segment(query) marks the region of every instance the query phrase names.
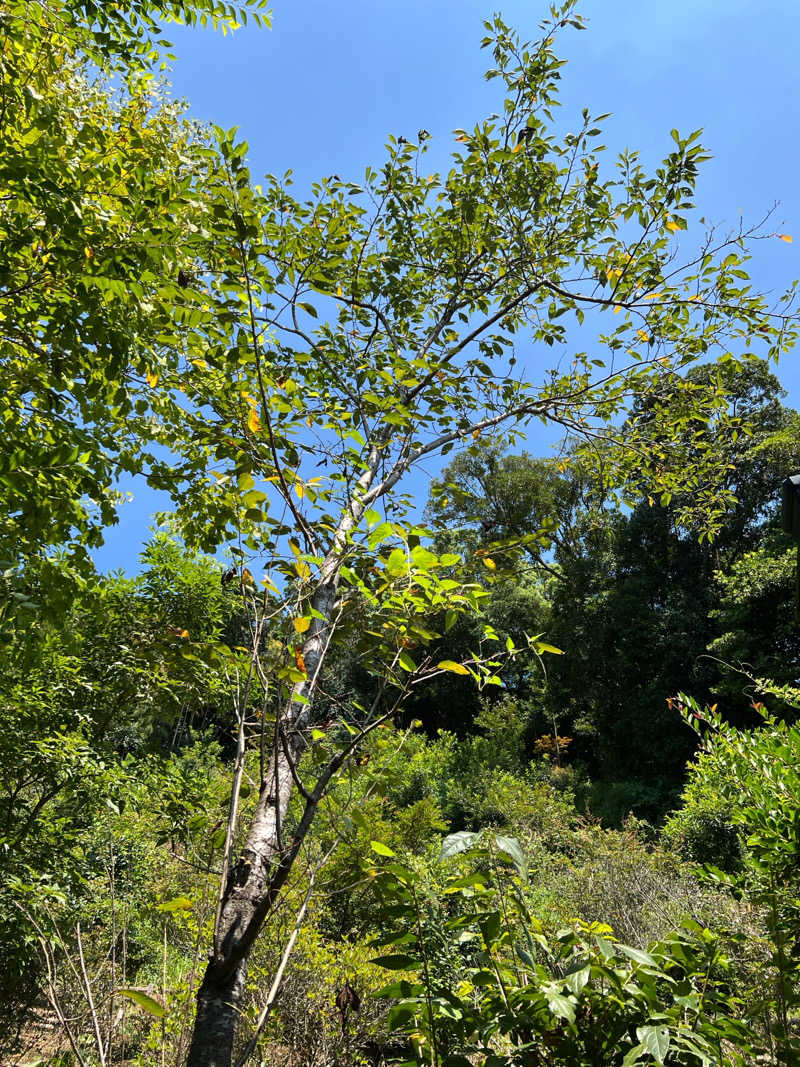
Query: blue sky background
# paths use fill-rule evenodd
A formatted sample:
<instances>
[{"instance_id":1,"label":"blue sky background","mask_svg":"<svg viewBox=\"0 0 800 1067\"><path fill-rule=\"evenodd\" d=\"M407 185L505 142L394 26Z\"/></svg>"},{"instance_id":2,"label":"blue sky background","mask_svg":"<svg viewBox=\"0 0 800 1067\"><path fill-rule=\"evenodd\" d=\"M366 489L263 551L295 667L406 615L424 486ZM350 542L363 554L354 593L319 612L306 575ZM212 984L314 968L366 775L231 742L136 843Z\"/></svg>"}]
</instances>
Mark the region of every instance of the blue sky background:
<instances>
[{"instance_id":1,"label":"blue sky background","mask_svg":"<svg viewBox=\"0 0 800 1067\"><path fill-rule=\"evenodd\" d=\"M414 137L421 126L431 132L430 169L446 168L454 127L468 127L502 106L498 82L487 83L482 76L492 57L478 46L484 33L482 21L497 11L526 38L535 38L547 7L538 0L363 0L276 0L272 30L246 28L226 38L207 30L170 27L177 58L170 76L176 95L186 98L193 116L226 127L236 126L249 145L253 177L293 169L298 194L317 178L332 173L358 181L367 165L379 166L388 134ZM684 134L703 126L703 142L715 156L702 171L697 202L700 214L723 229L756 222L778 201L768 229L795 235L793 245L775 239L760 243L750 269L757 287L781 293L800 272L800 189L798 185L800 106L800 4L791 0L587 0L579 6L589 25L585 32L564 31L557 48L570 63L563 69L560 123L577 126L583 106L594 114L613 113L604 124L609 158L626 147L638 149L645 164L658 162L670 149L673 126ZM167 503L143 486L130 485L135 500L122 506L119 525L108 531L106 546L95 555L101 569L137 570L136 559L153 512ZM777 370L793 404L800 407L800 349ZM529 449L545 451L546 443L531 438Z\"/></svg>"}]
</instances>

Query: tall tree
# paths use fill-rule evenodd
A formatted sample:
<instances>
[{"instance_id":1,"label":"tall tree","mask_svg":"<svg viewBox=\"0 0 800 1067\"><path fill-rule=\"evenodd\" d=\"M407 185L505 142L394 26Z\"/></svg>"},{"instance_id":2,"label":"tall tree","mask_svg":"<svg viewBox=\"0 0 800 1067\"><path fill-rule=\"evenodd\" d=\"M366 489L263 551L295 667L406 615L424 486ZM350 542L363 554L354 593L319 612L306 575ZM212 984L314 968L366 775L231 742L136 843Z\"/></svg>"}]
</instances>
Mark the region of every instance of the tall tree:
<instances>
[{"instance_id":1,"label":"tall tree","mask_svg":"<svg viewBox=\"0 0 800 1067\"><path fill-rule=\"evenodd\" d=\"M105 427L136 436L136 468L174 495L183 536L205 548L228 544L239 554L238 585L252 611L250 669L236 693L238 740L225 861L211 955L200 989L189 1064L231 1064L249 954L283 887L331 778L409 686L449 670L491 683L497 659L483 646L465 663L429 662L424 646L436 636L426 624L431 611L474 611L481 592L457 575L454 554L433 554L404 516L403 477L458 444L535 419L558 424L585 441L585 462L599 451L608 470L621 465L638 485L677 492L688 476L652 446L654 427L666 443L679 433L670 403L654 403L646 424L620 425L633 397L660 397L678 370L711 351L744 349L754 338L773 354L793 343L795 327L788 302L772 309L749 286L744 270L748 232L707 238L699 253L678 264L677 235L687 228L698 167L706 157L697 133L681 138L651 175L630 151L603 178L599 121L585 111L574 131L558 138L551 124L563 62L553 49L558 29L581 25L571 0L553 11L539 42L525 45L498 17L486 27L503 101L502 115L457 132L452 168L443 176L422 171L428 135L390 141L387 162L358 185L333 176L317 184L306 201L293 198L288 178L252 185L245 161L247 148L219 129L216 148L169 137L165 175L150 173L161 158L153 151L122 205L134 215L107 229L105 214L76 226L63 260L84 283L65 286L60 331L49 332L48 305L21 319L39 354L22 335L12 338L9 359L51 368L36 387L37 411L46 411L51 383L82 426L100 426L92 446L99 499L114 469L129 469L132 454ZM334 749L314 783L300 780L299 758L308 745L330 743L313 716L331 647L365 624L372 639L364 662L380 680L372 707L341 709L350 738ZM221 3L159 5L133 2L117 10L47 5L74 27L91 61L113 54L141 70L156 15L233 17ZM253 739L263 755L257 803L243 836L236 833L244 750ZM713 502L720 461L710 441L697 434L692 488ZM716 383L692 391L688 415L713 412L722 403ZM30 455L29 421L14 408L6 416L20 456ZM285 661L271 670L262 659L267 632L284 634ZM26 131L34 127L25 109L23 33L14 75ZM41 274L23 263L6 293L7 303ZM63 350L75 354L63 383L52 363ZM108 189L129 179L122 148ZM122 299L122 338L105 333L120 321L107 307ZM74 480L84 452L58 459ZM16 553L28 551L19 521L9 536ZM264 696L255 730L247 714L256 691ZM103 376L104 355L115 357L121 343L126 358ZM131 232L142 240L129 259L119 252ZM576 354L564 359L568 325L576 328ZM18 183L8 211L29 211ZM268 560L263 594L250 569ZM165 232L162 211L174 209L179 223ZM51 537L43 520L30 552ZM585 337L590 325L601 331L591 353ZM296 821L287 819L293 796L303 809ZM78 514L85 540L97 528ZM41 253L18 237L21 256ZM115 120L114 146L128 136ZM36 471L51 470L46 457L37 458ZM77 523L61 523L61 540Z\"/></svg>"},{"instance_id":2,"label":"tall tree","mask_svg":"<svg viewBox=\"0 0 800 1067\"><path fill-rule=\"evenodd\" d=\"M4 501L0 521L0 563L14 596L0 604L0 617L9 613L32 580L29 572L20 589L13 572L34 569L39 582L68 574L41 562L49 546L65 547L78 571L91 570L88 550L102 542L102 528L115 520L114 480L123 472L139 470L144 443L131 417L144 408L139 395L146 387L188 267L181 248L186 230L192 226L201 178L209 163L205 138L153 82L152 67L165 48L161 27L163 20L204 21L236 25L238 9L210 0L153 2L142 0L113 4L7 1L0 9L0 361L2 368L0 484ZM261 3L249 3L259 20ZM126 88L112 90L112 76Z\"/></svg>"},{"instance_id":3,"label":"tall tree","mask_svg":"<svg viewBox=\"0 0 800 1067\"><path fill-rule=\"evenodd\" d=\"M712 238L680 268L675 241L687 226L698 166L706 157L696 135L673 134L674 149L651 175L630 152L621 157L614 177L601 179L600 129L587 111L575 131L558 140L549 125L563 63L553 50L558 28L580 23L570 2L556 11L537 44L523 44L499 18L487 25L492 71L507 96L501 114L455 134L458 147L447 175L429 174L422 166L428 135L390 141L388 161L357 185L332 176L314 186L310 200L295 200L288 179L267 178L262 190L252 186L245 162L246 146L221 136L225 168L217 173L208 220L184 247L195 258L194 281L184 294L187 312L176 317L175 344L165 347L149 399L164 441L181 459L153 463L152 479L174 493L184 535L208 547L233 540L244 564L267 559L266 586L285 597L286 661L270 678L257 665L268 613L253 594L253 685L261 686L275 739L260 782L259 799L238 856L230 849L210 959L200 990L190 1065L231 1063L249 953L279 895L332 774L392 705L385 686L405 688L444 670L493 672L487 648L478 648L468 664L427 662L424 645L436 636L424 623L432 610L471 610L477 594L451 574L452 555L436 556L419 541L424 533L405 522L401 480L414 468L460 444L534 418L558 424L584 440L584 462L599 452L608 471L625 465L629 484L675 492L688 481L709 502L721 470L711 439L696 435L694 470L674 470L667 451L652 449L654 425L666 443L681 432L668 403L653 403L646 423L620 424L632 397L661 396L677 371L711 351L742 351L756 337L774 352L792 343L794 325L786 305L771 310L743 279L747 233ZM384 682L372 709L342 709L355 733L314 783L300 781L299 756L315 738L315 706L330 649L351 630L364 626L372 638L365 662ZM549 371L547 354L568 344L567 324L600 327L600 345ZM725 403L716 381L690 391L680 414L707 417ZM289 800L299 792L304 813L288 827Z\"/></svg>"}]
</instances>

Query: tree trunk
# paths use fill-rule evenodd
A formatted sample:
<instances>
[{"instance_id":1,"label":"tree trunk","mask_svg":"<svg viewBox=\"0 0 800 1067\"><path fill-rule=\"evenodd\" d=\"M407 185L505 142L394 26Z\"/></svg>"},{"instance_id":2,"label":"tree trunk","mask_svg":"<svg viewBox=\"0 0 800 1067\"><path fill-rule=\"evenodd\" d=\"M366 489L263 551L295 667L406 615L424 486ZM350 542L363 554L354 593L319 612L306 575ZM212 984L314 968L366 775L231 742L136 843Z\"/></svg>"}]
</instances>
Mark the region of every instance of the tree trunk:
<instances>
[{"instance_id":1,"label":"tree trunk","mask_svg":"<svg viewBox=\"0 0 800 1067\"><path fill-rule=\"evenodd\" d=\"M293 771L305 745L304 734L311 720L314 693L330 640L336 593L348 537L366 508L363 497L372 482L380 460L380 447L372 446L369 463L358 482L358 495L352 498L342 516L309 604L316 610L301 650L307 677L296 684L279 718L280 739L271 755L269 766L239 859L228 874L215 929L213 950L198 994L196 1018L186 1067L231 1067L234 1041L243 999L247 961L260 930L290 872L297 853L312 820L318 799L306 794L306 810L291 840L283 840L283 824L295 786Z\"/></svg>"},{"instance_id":2,"label":"tree trunk","mask_svg":"<svg viewBox=\"0 0 800 1067\"><path fill-rule=\"evenodd\" d=\"M243 999L247 966L243 959L233 970L222 974L215 973L215 968L210 964L197 995L197 1007L193 1034L187 1060L187 1067L231 1067L236 1029Z\"/></svg>"}]
</instances>

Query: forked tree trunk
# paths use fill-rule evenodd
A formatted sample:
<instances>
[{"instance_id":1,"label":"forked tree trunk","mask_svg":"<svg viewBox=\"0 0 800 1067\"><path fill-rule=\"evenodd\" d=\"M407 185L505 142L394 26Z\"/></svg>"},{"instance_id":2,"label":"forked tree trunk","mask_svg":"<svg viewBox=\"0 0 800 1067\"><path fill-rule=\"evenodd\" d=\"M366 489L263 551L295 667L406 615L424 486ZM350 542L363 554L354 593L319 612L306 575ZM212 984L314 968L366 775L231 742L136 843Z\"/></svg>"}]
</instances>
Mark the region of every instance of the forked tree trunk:
<instances>
[{"instance_id":1,"label":"forked tree trunk","mask_svg":"<svg viewBox=\"0 0 800 1067\"><path fill-rule=\"evenodd\" d=\"M285 749L279 746L272 754L268 771L240 857L230 871L224 891L212 952L197 998L197 1012L186 1067L231 1067L238 1020L242 1009L247 961L261 927L288 875L301 840L296 833L291 841L283 841L281 829L293 790L293 780L289 762L296 763L302 747L301 732L308 718L310 706L296 701L297 689L281 719L286 725ZM312 637L306 644L312 661L307 661L310 676L321 660L325 645Z\"/></svg>"},{"instance_id":2,"label":"forked tree trunk","mask_svg":"<svg viewBox=\"0 0 800 1067\"><path fill-rule=\"evenodd\" d=\"M351 499L339 523L331 548L321 568L320 581L309 601L315 612L301 649L307 678L296 684L278 722L281 743L276 744L239 859L231 869L223 892L211 956L197 997L197 1011L186 1067L232 1067L234 1043L243 1000L247 961L264 922L291 871L293 861L312 820L319 797L305 795L306 809L290 841L281 832L295 786L293 772L305 745L305 733L312 715L314 692L329 643L340 570L346 552L348 538L366 508L365 498L380 461L380 442L370 450L369 462L358 483L356 495Z\"/></svg>"}]
</instances>

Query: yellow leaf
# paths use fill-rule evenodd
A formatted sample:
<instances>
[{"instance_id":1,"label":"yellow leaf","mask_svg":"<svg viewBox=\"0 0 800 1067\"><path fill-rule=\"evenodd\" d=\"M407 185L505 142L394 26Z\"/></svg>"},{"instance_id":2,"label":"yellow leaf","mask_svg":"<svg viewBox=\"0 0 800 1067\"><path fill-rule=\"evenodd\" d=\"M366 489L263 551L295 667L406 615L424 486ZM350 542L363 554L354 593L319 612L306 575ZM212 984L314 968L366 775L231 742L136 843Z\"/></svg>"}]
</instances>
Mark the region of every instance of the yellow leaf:
<instances>
[{"instance_id":1,"label":"yellow leaf","mask_svg":"<svg viewBox=\"0 0 800 1067\"><path fill-rule=\"evenodd\" d=\"M613 310L615 315L621 311L621 306L619 305L615 305Z\"/></svg>"},{"instance_id":2,"label":"yellow leaf","mask_svg":"<svg viewBox=\"0 0 800 1067\"><path fill-rule=\"evenodd\" d=\"M343 293L342 285L340 283L337 288L337 295L338 297L342 297Z\"/></svg>"},{"instance_id":3,"label":"yellow leaf","mask_svg":"<svg viewBox=\"0 0 800 1067\"><path fill-rule=\"evenodd\" d=\"M301 634L305 632L309 629L311 622L311 617L298 617L293 620L293 625L296 633Z\"/></svg>"},{"instance_id":4,"label":"yellow leaf","mask_svg":"<svg viewBox=\"0 0 800 1067\"><path fill-rule=\"evenodd\" d=\"M519 141L517 144L512 150L512 153L516 153L520 151L523 145L523 142Z\"/></svg>"},{"instance_id":5,"label":"yellow leaf","mask_svg":"<svg viewBox=\"0 0 800 1067\"><path fill-rule=\"evenodd\" d=\"M648 503L651 508L654 506L654 500L652 496L648 496Z\"/></svg>"},{"instance_id":6,"label":"yellow leaf","mask_svg":"<svg viewBox=\"0 0 800 1067\"><path fill-rule=\"evenodd\" d=\"M199 370L203 370L207 369L207 362L201 359L197 360L191 360L192 364L195 368Z\"/></svg>"},{"instance_id":7,"label":"yellow leaf","mask_svg":"<svg viewBox=\"0 0 800 1067\"><path fill-rule=\"evenodd\" d=\"M679 223L673 220L666 223L666 228L672 232L676 232L681 228Z\"/></svg>"},{"instance_id":8,"label":"yellow leaf","mask_svg":"<svg viewBox=\"0 0 800 1067\"><path fill-rule=\"evenodd\" d=\"M645 343L649 341L649 336L646 331L642 329L637 329L637 336L641 341L645 342Z\"/></svg>"},{"instance_id":9,"label":"yellow leaf","mask_svg":"<svg viewBox=\"0 0 800 1067\"><path fill-rule=\"evenodd\" d=\"M304 485L301 481L297 481L294 486L295 492L299 499L303 499L305 491Z\"/></svg>"},{"instance_id":10,"label":"yellow leaf","mask_svg":"<svg viewBox=\"0 0 800 1067\"><path fill-rule=\"evenodd\" d=\"M466 143L468 140L467 134L462 133L455 137L456 142Z\"/></svg>"},{"instance_id":11,"label":"yellow leaf","mask_svg":"<svg viewBox=\"0 0 800 1067\"><path fill-rule=\"evenodd\" d=\"M304 658L300 650L295 648L294 653L295 661L297 668L301 671L305 672L306 668Z\"/></svg>"},{"instance_id":12,"label":"yellow leaf","mask_svg":"<svg viewBox=\"0 0 800 1067\"><path fill-rule=\"evenodd\" d=\"M246 567L242 569L241 577L241 581L243 585L250 586L254 586L255 582L254 578L250 570Z\"/></svg>"},{"instance_id":13,"label":"yellow leaf","mask_svg":"<svg viewBox=\"0 0 800 1067\"><path fill-rule=\"evenodd\" d=\"M155 388L159 380L159 375L153 371L147 370L146 373L146 379L148 384L151 388Z\"/></svg>"},{"instance_id":14,"label":"yellow leaf","mask_svg":"<svg viewBox=\"0 0 800 1067\"><path fill-rule=\"evenodd\" d=\"M250 431L255 434L261 432L261 426L257 410L255 407L251 407L247 419L247 424Z\"/></svg>"},{"instance_id":15,"label":"yellow leaf","mask_svg":"<svg viewBox=\"0 0 800 1067\"><path fill-rule=\"evenodd\" d=\"M484 565L490 570L492 571L496 570L496 564L494 560L489 557L485 557L483 560Z\"/></svg>"},{"instance_id":16,"label":"yellow leaf","mask_svg":"<svg viewBox=\"0 0 800 1067\"><path fill-rule=\"evenodd\" d=\"M95 253L93 248L87 245L84 249L84 253L87 259L90 259L94 257Z\"/></svg>"},{"instance_id":17,"label":"yellow leaf","mask_svg":"<svg viewBox=\"0 0 800 1067\"><path fill-rule=\"evenodd\" d=\"M791 235L787 234L782 234L778 235L780 239L788 243L792 243L792 239Z\"/></svg>"},{"instance_id":18,"label":"yellow leaf","mask_svg":"<svg viewBox=\"0 0 800 1067\"><path fill-rule=\"evenodd\" d=\"M663 292L655 292L645 296L644 299L649 301L659 299L664 295Z\"/></svg>"},{"instance_id":19,"label":"yellow leaf","mask_svg":"<svg viewBox=\"0 0 800 1067\"><path fill-rule=\"evenodd\" d=\"M461 675L469 675L470 673L468 669L463 665L455 661L449 660L442 660L437 665L437 669L442 670Z\"/></svg>"}]
</instances>

